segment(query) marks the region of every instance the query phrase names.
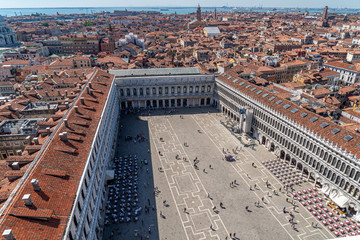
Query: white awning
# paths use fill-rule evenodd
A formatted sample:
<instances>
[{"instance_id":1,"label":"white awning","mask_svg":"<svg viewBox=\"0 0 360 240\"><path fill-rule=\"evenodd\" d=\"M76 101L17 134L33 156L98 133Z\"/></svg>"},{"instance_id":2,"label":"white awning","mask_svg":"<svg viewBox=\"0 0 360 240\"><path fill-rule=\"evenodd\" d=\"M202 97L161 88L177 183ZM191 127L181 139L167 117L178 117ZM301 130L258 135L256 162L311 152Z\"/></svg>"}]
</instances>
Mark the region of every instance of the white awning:
<instances>
[{"instance_id":1,"label":"white awning","mask_svg":"<svg viewBox=\"0 0 360 240\"><path fill-rule=\"evenodd\" d=\"M346 197L342 195L338 195L332 199L340 208L344 208L349 206L348 205L349 199Z\"/></svg>"}]
</instances>

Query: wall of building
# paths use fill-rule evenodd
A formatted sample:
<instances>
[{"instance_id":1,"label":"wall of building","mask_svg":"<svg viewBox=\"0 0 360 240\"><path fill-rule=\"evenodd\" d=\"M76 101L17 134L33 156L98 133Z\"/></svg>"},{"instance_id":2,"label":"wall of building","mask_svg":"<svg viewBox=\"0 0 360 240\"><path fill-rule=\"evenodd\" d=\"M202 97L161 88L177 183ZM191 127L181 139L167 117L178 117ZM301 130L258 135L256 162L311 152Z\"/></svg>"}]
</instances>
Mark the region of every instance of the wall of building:
<instances>
[{"instance_id":1,"label":"wall of building","mask_svg":"<svg viewBox=\"0 0 360 240\"><path fill-rule=\"evenodd\" d=\"M113 82L102 114L101 120L98 126L96 134L93 140L92 146L88 156L87 163L84 169L82 178L79 184L79 186L73 209L70 217L68 223L67 231L65 235L67 239L82 239L86 240L91 239L102 239L102 234L100 230L104 224L104 220L102 216L102 210L105 206L106 194L106 188L105 183L106 172L110 167L111 163L110 159L114 157L115 144L120 114L119 113L119 100L116 89L115 82Z\"/></svg>"},{"instance_id":2,"label":"wall of building","mask_svg":"<svg viewBox=\"0 0 360 240\"><path fill-rule=\"evenodd\" d=\"M359 190L360 168L357 159L352 156L331 143L325 140L308 129L294 122L289 118L274 111L271 107L264 104L225 84L221 80L216 80L217 90L215 98L219 109L232 119L239 121L238 109L245 107L253 109L254 115L252 126L252 133L254 137L258 139L261 144L265 144L269 151L288 162L288 164L298 169L322 185L325 190L333 197L343 195L347 197L351 205L355 207L355 210L360 210L360 194Z\"/></svg>"}]
</instances>

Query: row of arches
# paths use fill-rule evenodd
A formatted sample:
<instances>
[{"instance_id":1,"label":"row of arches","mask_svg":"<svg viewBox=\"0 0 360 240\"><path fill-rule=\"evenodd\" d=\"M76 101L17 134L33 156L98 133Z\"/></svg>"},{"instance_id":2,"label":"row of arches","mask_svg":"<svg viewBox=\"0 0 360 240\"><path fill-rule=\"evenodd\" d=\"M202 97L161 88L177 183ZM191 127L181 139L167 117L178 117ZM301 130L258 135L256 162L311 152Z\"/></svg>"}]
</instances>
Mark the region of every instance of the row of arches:
<instances>
[{"instance_id":1,"label":"row of arches","mask_svg":"<svg viewBox=\"0 0 360 240\"><path fill-rule=\"evenodd\" d=\"M184 86L168 86L136 87L127 87L121 88L119 89L120 93L120 97L124 97L145 96L162 95L189 94L208 93L212 93L213 89L212 85L188 85Z\"/></svg>"},{"instance_id":2,"label":"row of arches","mask_svg":"<svg viewBox=\"0 0 360 240\"><path fill-rule=\"evenodd\" d=\"M333 185L334 189L338 188L347 193L356 199L360 200L359 184L360 176L360 171L352 163L346 162L340 156L310 137L298 131L288 124L266 112L258 106L234 92L218 84L218 96L221 106L221 111L229 117L238 121L238 116L237 112L240 106L249 106L254 110L253 131L256 132L258 131L263 133L263 137L258 140L263 144L267 144L269 151L277 152L277 154L280 158L285 160L302 172L315 182L326 181Z\"/></svg>"},{"instance_id":3,"label":"row of arches","mask_svg":"<svg viewBox=\"0 0 360 240\"><path fill-rule=\"evenodd\" d=\"M253 127L254 129L258 128L262 130L267 134L272 137L301 159L310 162L314 161L310 157L310 155L315 155L318 160L314 162L323 162L325 166L328 164L336 168L350 178L357 182L360 180L360 171L351 163L347 163L327 147L322 145L317 141L295 129L287 123L282 122L280 119L270 115L261 108L252 103L247 99L243 99L237 94L219 85L217 87L219 95L218 97L220 101L225 106L221 111L230 112L229 116L235 120L239 119L237 113L239 106L247 106L252 108L254 113ZM237 106L233 103L238 103Z\"/></svg>"}]
</instances>

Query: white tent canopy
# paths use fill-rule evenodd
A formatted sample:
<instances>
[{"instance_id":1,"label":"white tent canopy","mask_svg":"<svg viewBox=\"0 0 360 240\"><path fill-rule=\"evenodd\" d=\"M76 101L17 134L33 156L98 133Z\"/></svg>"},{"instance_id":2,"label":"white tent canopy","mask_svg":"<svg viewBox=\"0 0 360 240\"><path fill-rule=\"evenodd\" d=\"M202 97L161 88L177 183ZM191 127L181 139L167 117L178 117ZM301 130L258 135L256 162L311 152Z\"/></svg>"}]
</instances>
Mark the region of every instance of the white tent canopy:
<instances>
[{"instance_id":1,"label":"white tent canopy","mask_svg":"<svg viewBox=\"0 0 360 240\"><path fill-rule=\"evenodd\" d=\"M348 206L349 199L346 197L342 195L338 195L333 198L331 199L341 208L349 207Z\"/></svg>"}]
</instances>

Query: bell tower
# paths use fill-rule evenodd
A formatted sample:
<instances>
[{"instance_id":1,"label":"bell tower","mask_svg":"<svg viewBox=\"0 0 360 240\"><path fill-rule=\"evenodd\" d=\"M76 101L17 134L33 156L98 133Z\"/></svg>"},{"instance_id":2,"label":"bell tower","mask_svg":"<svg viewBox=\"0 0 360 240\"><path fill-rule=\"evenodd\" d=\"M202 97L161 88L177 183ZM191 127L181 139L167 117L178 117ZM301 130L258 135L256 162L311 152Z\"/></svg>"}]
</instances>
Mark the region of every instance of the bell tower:
<instances>
[{"instance_id":1,"label":"bell tower","mask_svg":"<svg viewBox=\"0 0 360 240\"><path fill-rule=\"evenodd\" d=\"M197 20L200 21L201 21L201 10L200 5L198 5L197 12Z\"/></svg>"}]
</instances>

